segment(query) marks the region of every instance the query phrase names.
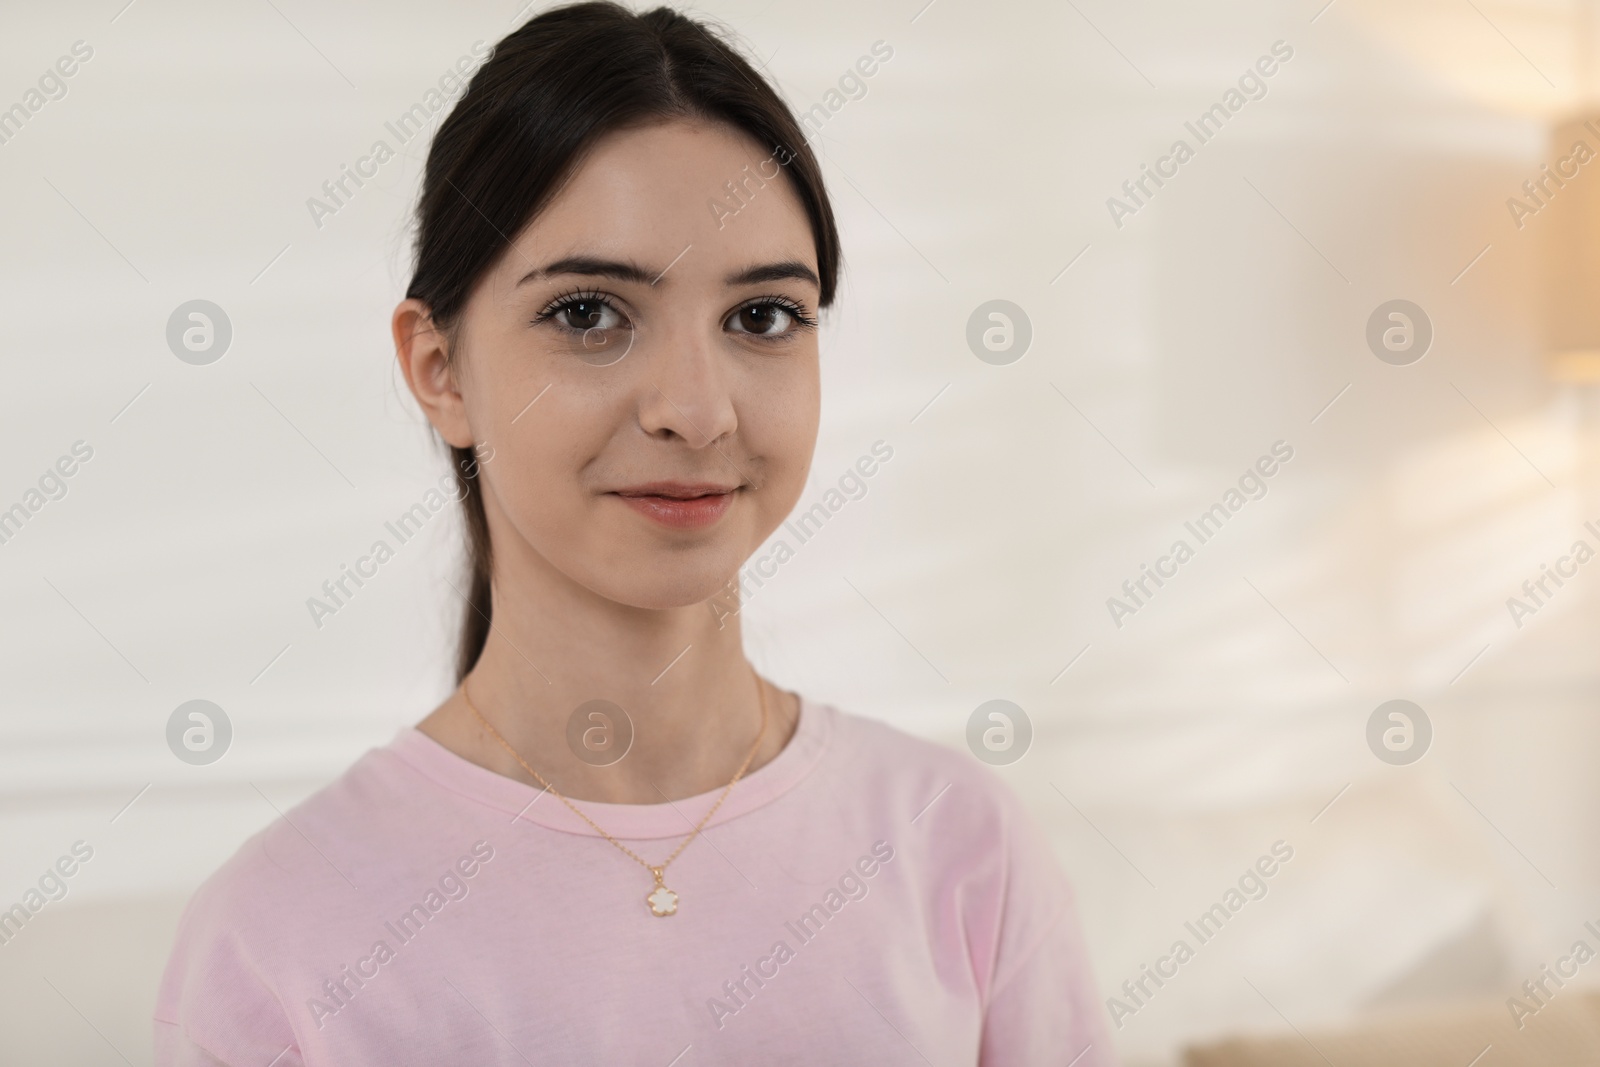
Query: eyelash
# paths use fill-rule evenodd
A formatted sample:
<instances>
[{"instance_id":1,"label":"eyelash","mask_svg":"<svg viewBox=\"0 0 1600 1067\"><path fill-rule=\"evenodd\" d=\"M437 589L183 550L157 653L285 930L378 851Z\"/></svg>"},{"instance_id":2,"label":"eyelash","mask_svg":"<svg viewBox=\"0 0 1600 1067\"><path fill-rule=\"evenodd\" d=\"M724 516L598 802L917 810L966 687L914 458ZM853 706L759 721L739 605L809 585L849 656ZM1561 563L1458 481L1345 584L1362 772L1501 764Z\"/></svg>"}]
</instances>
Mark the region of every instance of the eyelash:
<instances>
[{"instance_id":1,"label":"eyelash","mask_svg":"<svg viewBox=\"0 0 1600 1067\"><path fill-rule=\"evenodd\" d=\"M595 290L578 289L561 294L534 316L530 324L537 325L551 321L558 314L571 305L587 301L603 304L619 314L623 314L610 297ZM775 306L786 312L801 329L815 329L819 321L809 314L804 306L787 297L775 294L753 298L742 303L730 312L729 318L750 307Z\"/></svg>"},{"instance_id":2,"label":"eyelash","mask_svg":"<svg viewBox=\"0 0 1600 1067\"><path fill-rule=\"evenodd\" d=\"M731 314L736 314L749 307L774 306L785 311L802 329L814 329L818 324L817 320L809 314L804 306L784 296L775 294L751 299L741 304Z\"/></svg>"},{"instance_id":3,"label":"eyelash","mask_svg":"<svg viewBox=\"0 0 1600 1067\"><path fill-rule=\"evenodd\" d=\"M552 320L556 314L573 304L588 301L602 303L620 313L615 304L606 295L592 290L578 289L565 292L558 296L542 310L535 315L530 324L537 325Z\"/></svg>"}]
</instances>

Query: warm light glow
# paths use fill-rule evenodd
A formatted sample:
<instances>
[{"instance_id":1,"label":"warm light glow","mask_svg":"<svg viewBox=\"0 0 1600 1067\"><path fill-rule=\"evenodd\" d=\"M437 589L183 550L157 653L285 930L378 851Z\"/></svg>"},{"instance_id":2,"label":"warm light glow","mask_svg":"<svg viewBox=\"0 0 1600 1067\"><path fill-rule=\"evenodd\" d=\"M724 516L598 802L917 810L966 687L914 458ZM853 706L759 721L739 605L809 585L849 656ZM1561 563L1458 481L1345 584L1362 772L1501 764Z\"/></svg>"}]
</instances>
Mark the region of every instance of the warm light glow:
<instances>
[{"instance_id":1,"label":"warm light glow","mask_svg":"<svg viewBox=\"0 0 1600 1067\"><path fill-rule=\"evenodd\" d=\"M1555 120L1576 110L1596 92L1594 64L1585 43L1592 31L1592 4L1579 0L1475 0L1471 6L1445 0L1364 0L1340 5L1342 17L1354 21L1448 91L1510 115Z\"/></svg>"},{"instance_id":2,"label":"warm light glow","mask_svg":"<svg viewBox=\"0 0 1600 1067\"><path fill-rule=\"evenodd\" d=\"M1600 167L1600 155L1600 110L1568 119L1555 125L1550 140L1548 170L1543 171L1536 191L1545 202L1540 211L1544 301L1543 344L1552 378L1565 382L1600 382L1600 240L1600 180L1589 171Z\"/></svg>"}]
</instances>

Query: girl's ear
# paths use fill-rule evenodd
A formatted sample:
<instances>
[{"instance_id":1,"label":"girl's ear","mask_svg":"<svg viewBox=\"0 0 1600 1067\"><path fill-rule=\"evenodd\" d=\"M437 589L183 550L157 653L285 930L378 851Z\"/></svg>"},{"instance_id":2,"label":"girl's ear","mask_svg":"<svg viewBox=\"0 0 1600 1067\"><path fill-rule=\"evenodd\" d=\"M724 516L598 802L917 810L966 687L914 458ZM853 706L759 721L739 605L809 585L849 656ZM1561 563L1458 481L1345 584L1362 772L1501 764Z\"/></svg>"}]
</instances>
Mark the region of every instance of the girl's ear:
<instances>
[{"instance_id":1,"label":"girl's ear","mask_svg":"<svg viewBox=\"0 0 1600 1067\"><path fill-rule=\"evenodd\" d=\"M430 422L449 445L460 448L470 447L474 442L458 383L457 367L452 364L449 338L436 325L427 306L419 300L408 297L397 306L392 317L392 330L397 358L408 385Z\"/></svg>"}]
</instances>

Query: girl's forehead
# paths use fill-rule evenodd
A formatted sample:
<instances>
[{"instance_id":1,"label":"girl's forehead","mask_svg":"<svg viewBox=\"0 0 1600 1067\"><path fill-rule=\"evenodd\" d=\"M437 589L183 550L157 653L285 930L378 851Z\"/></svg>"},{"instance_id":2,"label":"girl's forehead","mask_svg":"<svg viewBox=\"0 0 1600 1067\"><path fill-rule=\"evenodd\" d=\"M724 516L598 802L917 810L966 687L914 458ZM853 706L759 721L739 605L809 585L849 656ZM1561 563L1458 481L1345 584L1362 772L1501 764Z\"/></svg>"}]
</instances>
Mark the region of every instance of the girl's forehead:
<instances>
[{"instance_id":1,"label":"girl's forehead","mask_svg":"<svg viewBox=\"0 0 1600 1067\"><path fill-rule=\"evenodd\" d=\"M815 255L809 221L800 200L771 154L751 138L728 127L690 119L611 133L594 146L546 209L519 235L502 268L520 279L529 269L565 259L586 257L632 263L667 278L720 280L755 262L799 259L814 265Z\"/></svg>"}]
</instances>

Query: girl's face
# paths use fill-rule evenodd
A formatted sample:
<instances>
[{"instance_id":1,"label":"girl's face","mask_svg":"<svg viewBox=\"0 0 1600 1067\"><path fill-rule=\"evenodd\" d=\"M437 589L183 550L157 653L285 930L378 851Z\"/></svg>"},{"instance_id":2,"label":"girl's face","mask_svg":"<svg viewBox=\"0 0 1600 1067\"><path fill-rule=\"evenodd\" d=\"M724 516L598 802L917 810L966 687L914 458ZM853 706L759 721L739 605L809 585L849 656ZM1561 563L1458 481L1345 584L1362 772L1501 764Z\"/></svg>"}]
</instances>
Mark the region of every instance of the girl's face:
<instances>
[{"instance_id":1,"label":"girl's face","mask_svg":"<svg viewBox=\"0 0 1600 1067\"><path fill-rule=\"evenodd\" d=\"M806 481L818 425L817 266L813 235L804 210L771 152L723 125L675 121L612 134L598 143L551 203L515 240L471 295L460 321L453 364L444 362L444 337L424 331L403 363L413 390L448 443L476 447L497 576L550 570L610 600L647 609L695 604L716 595L792 509ZM397 339L406 316L414 329L421 306L407 300L396 312Z\"/></svg>"}]
</instances>

